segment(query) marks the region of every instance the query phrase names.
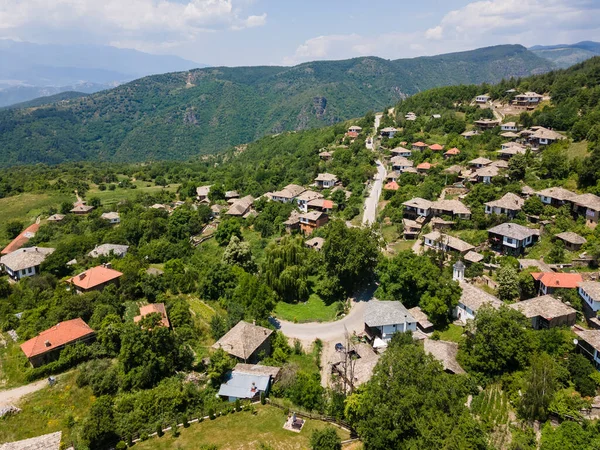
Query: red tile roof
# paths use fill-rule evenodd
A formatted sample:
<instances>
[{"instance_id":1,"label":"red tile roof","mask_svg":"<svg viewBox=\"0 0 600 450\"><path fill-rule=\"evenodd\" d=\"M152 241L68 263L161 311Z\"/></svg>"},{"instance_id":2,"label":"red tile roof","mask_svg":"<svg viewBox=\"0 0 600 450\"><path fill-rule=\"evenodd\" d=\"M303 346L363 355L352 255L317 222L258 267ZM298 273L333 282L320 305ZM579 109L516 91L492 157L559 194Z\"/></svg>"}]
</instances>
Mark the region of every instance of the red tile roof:
<instances>
[{"instance_id":1,"label":"red tile roof","mask_svg":"<svg viewBox=\"0 0 600 450\"><path fill-rule=\"evenodd\" d=\"M350 131L346 133L346 136L354 138L358 137L358 133L353 131Z\"/></svg>"},{"instance_id":2,"label":"red tile roof","mask_svg":"<svg viewBox=\"0 0 600 450\"><path fill-rule=\"evenodd\" d=\"M443 150L444 147L442 145L435 143L437 144L430 145L429 148L433 151L439 151Z\"/></svg>"},{"instance_id":3,"label":"red tile roof","mask_svg":"<svg viewBox=\"0 0 600 450\"><path fill-rule=\"evenodd\" d=\"M38 230L40 225L36 223L34 223L21 232L7 247L2 250L1 254L4 255L12 252L24 246L28 242L31 237L33 237Z\"/></svg>"},{"instance_id":4,"label":"red tile roof","mask_svg":"<svg viewBox=\"0 0 600 450\"><path fill-rule=\"evenodd\" d=\"M432 166L433 165L428 162L425 162L418 164L416 168L417 169L429 170Z\"/></svg>"},{"instance_id":5,"label":"red tile roof","mask_svg":"<svg viewBox=\"0 0 600 450\"><path fill-rule=\"evenodd\" d=\"M384 186L384 190L393 190L395 191L399 189L399 185L395 181L391 181Z\"/></svg>"},{"instance_id":6,"label":"red tile roof","mask_svg":"<svg viewBox=\"0 0 600 450\"><path fill-rule=\"evenodd\" d=\"M28 358L34 357L56 349L62 346L76 341L85 337L93 335L95 332L80 318L62 322L42 332L37 336L25 342L21 346L22 350Z\"/></svg>"},{"instance_id":7,"label":"red tile roof","mask_svg":"<svg viewBox=\"0 0 600 450\"><path fill-rule=\"evenodd\" d=\"M84 290L91 289L118 278L123 275L122 273L113 269L110 269L104 266L97 266L86 271L67 280L68 283L71 283Z\"/></svg>"},{"instance_id":8,"label":"red tile roof","mask_svg":"<svg viewBox=\"0 0 600 450\"><path fill-rule=\"evenodd\" d=\"M572 288L577 288L579 282L580 284L583 280L581 275L576 273L565 273L545 272L540 273L533 273L531 274L535 280L539 281L547 287L556 288L563 288L567 289Z\"/></svg>"},{"instance_id":9,"label":"red tile roof","mask_svg":"<svg viewBox=\"0 0 600 450\"><path fill-rule=\"evenodd\" d=\"M412 146L417 147L427 147L427 144L424 143L420 141L417 142L412 144Z\"/></svg>"},{"instance_id":10,"label":"red tile roof","mask_svg":"<svg viewBox=\"0 0 600 450\"><path fill-rule=\"evenodd\" d=\"M456 155L460 154L460 150L457 148L453 148L444 153L446 154L444 155Z\"/></svg>"},{"instance_id":11,"label":"red tile roof","mask_svg":"<svg viewBox=\"0 0 600 450\"><path fill-rule=\"evenodd\" d=\"M152 313L158 313L162 318L161 322L163 326L168 327L170 326L166 310L164 303L158 303L154 304L150 304L140 307L140 315L134 317L134 322L138 322L142 320L142 318Z\"/></svg>"}]
</instances>

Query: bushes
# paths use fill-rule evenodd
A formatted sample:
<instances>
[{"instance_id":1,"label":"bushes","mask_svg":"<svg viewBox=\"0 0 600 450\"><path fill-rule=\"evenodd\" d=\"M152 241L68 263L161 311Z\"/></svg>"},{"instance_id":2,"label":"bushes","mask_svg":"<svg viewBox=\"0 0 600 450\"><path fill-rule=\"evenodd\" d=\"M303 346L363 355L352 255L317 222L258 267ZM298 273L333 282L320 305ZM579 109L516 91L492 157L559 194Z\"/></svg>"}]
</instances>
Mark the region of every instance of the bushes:
<instances>
[{"instance_id":1,"label":"bushes","mask_svg":"<svg viewBox=\"0 0 600 450\"><path fill-rule=\"evenodd\" d=\"M58 360L30 370L26 376L27 381L33 381L47 376L65 371L86 360L92 356L92 352L88 346L83 343L76 343L78 344L68 346L61 352Z\"/></svg>"}]
</instances>

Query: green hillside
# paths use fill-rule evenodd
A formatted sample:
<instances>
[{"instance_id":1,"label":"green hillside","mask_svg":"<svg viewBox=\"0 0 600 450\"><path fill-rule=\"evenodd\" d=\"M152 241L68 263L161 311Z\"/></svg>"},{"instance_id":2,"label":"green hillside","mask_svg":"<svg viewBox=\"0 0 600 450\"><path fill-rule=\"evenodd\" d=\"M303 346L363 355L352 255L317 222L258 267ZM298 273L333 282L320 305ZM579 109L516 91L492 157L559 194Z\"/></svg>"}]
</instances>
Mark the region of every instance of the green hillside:
<instances>
[{"instance_id":1,"label":"green hillside","mask_svg":"<svg viewBox=\"0 0 600 450\"><path fill-rule=\"evenodd\" d=\"M468 83L497 82L503 78L523 76L550 71L551 63L534 55L520 45L507 45L445 55L391 61L370 57L339 61L310 62L293 67L264 67L210 68L146 77L107 91L72 100L67 104L54 104L39 108L14 110L0 112L0 166L86 160L115 161L144 161L162 159L183 159L193 155L213 153L230 146L251 141L267 134L333 124L397 102L401 98L436 86Z\"/></svg>"},{"instance_id":2,"label":"green hillside","mask_svg":"<svg viewBox=\"0 0 600 450\"><path fill-rule=\"evenodd\" d=\"M549 60L559 68L567 68L573 65L591 58L600 55L600 43L588 41L585 41L570 45L536 46L528 49L538 56Z\"/></svg>"},{"instance_id":3,"label":"green hillside","mask_svg":"<svg viewBox=\"0 0 600 450\"><path fill-rule=\"evenodd\" d=\"M58 102L66 100L70 100L76 98L83 97L90 94L82 92L74 91L67 91L48 96L40 97L27 101L15 104L9 105L11 106L0 107L0 110L7 109L17 109L30 108L39 106L52 104Z\"/></svg>"}]
</instances>

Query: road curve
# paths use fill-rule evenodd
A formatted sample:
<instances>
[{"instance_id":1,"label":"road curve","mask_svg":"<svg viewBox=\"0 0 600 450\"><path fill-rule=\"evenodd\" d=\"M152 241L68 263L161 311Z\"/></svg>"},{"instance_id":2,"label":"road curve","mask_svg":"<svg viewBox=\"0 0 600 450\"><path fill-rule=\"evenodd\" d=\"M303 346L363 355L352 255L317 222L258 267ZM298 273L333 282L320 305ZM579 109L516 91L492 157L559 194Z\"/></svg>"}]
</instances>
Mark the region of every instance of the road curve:
<instances>
[{"instance_id":1,"label":"road curve","mask_svg":"<svg viewBox=\"0 0 600 450\"><path fill-rule=\"evenodd\" d=\"M386 169L380 160L376 161L377 168L377 172L371 185L369 196L365 199L364 208L364 212L362 222L363 226L369 226L374 223L376 219L378 202L381 195L384 180L387 174Z\"/></svg>"}]
</instances>

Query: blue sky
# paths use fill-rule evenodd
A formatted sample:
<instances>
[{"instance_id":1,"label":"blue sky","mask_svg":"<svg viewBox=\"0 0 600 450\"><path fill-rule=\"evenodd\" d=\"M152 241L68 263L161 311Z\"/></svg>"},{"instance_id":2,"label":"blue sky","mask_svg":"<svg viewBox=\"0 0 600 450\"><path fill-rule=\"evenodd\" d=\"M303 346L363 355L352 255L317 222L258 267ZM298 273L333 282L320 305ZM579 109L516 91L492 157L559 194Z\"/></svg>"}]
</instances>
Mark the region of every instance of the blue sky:
<instances>
[{"instance_id":1,"label":"blue sky","mask_svg":"<svg viewBox=\"0 0 600 450\"><path fill-rule=\"evenodd\" d=\"M519 43L524 45L570 43L585 40L600 40L600 0L410 0L381 0L373 1L345 0L25 0L0 0L0 38L55 44L89 43L131 48L153 53L172 54L210 65L294 64L317 59L339 59L367 55L374 55L392 59L465 50L496 44Z\"/></svg>"}]
</instances>

